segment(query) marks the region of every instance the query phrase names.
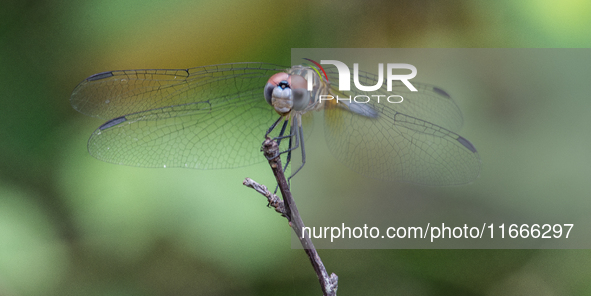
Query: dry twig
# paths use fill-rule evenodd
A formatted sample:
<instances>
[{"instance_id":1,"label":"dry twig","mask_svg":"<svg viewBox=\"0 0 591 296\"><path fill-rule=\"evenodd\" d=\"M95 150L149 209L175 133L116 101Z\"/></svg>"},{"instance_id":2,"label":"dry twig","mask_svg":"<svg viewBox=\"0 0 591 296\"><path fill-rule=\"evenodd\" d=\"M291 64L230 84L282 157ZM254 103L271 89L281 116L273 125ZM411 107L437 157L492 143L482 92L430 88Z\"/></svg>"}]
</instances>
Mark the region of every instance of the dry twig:
<instances>
[{"instance_id":1,"label":"dry twig","mask_svg":"<svg viewBox=\"0 0 591 296\"><path fill-rule=\"evenodd\" d=\"M287 218L289 224L295 232L311 262L319 280L324 296L336 296L336 292L338 287L338 276L333 273L329 276L307 232L305 236L301 235L304 224L299 213L291 193L281 165L279 150L277 142L267 138L263 143L262 149L268 160L274 174L283 197L283 202L276 195L269 192L266 186L259 184L247 177L243 182L244 185L254 189L258 192L267 197L270 206L273 206L278 213Z\"/></svg>"}]
</instances>

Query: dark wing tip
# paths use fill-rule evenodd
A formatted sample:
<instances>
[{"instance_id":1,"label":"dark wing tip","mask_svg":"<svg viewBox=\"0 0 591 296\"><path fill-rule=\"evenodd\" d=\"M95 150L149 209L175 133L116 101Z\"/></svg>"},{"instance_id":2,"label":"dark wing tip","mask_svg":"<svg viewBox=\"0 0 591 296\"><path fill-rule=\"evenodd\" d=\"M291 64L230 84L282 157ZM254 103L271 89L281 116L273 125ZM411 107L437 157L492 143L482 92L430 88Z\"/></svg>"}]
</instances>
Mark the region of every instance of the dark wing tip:
<instances>
[{"instance_id":1,"label":"dark wing tip","mask_svg":"<svg viewBox=\"0 0 591 296\"><path fill-rule=\"evenodd\" d=\"M124 117L126 116L120 116L122 117L115 118L108 121L99 127L99 130L104 130L110 128L123 122L127 121L128 120Z\"/></svg>"},{"instance_id":2,"label":"dark wing tip","mask_svg":"<svg viewBox=\"0 0 591 296\"><path fill-rule=\"evenodd\" d=\"M437 87L433 87L433 91L439 94L440 95L445 96L443 97L451 98L451 96L446 92L442 89Z\"/></svg>"},{"instance_id":3,"label":"dark wing tip","mask_svg":"<svg viewBox=\"0 0 591 296\"><path fill-rule=\"evenodd\" d=\"M111 71L107 71L109 72L103 72L92 75L87 78L86 81L94 81L103 79L108 78L114 76L113 72Z\"/></svg>"},{"instance_id":4,"label":"dark wing tip","mask_svg":"<svg viewBox=\"0 0 591 296\"><path fill-rule=\"evenodd\" d=\"M471 152L476 153L477 151L473 144L466 139L460 136L457 137L459 138L455 139L465 147L471 151Z\"/></svg>"}]
</instances>

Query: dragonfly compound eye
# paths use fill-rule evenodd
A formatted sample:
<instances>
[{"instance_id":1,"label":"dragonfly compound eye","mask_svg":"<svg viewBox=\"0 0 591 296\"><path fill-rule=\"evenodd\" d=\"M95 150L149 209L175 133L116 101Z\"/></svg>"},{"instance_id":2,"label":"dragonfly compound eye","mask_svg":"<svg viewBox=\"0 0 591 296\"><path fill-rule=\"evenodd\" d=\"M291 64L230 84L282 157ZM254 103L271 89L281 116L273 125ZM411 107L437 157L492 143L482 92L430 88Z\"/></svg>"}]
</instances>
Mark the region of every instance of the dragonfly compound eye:
<instances>
[{"instance_id":1,"label":"dragonfly compound eye","mask_svg":"<svg viewBox=\"0 0 591 296\"><path fill-rule=\"evenodd\" d=\"M291 98L293 103L293 109L297 111L301 111L305 109L308 105L310 101L310 92L306 88L307 82L302 76L298 75L290 75L290 85L292 90L291 94Z\"/></svg>"},{"instance_id":2,"label":"dragonfly compound eye","mask_svg":"<svg viewBox=\"0 0 591 296\"><path fill-rule=\"evenodd\" d=\"M297 111L303 111L308 105L310 101L310 92L305 89L301 88L296 88L298 89L292 89L291 93L293 104L293 109Z\"/></svg>"},{"instance_id":3,"label":"dragonfly compound eye","mask_svg":"<svg viewBox=\"0 0 591 296\"><path fill-rule=\"evenodd\" d=\"M272 76L268 79L266 86L265 84L264 92L265 100L266 100L268 104L272 105L273 103L273 90L283 82L285 82L289 79L289 75L284 72L280 72L282 73L277 73Z\"/></svg>"},{"instance_id":4,"label":"dragonfly compound eye","mask_svg":"<svg viewBox=\"0 0 591 296\"><path fill-rule=\"evenodd\" d=\"M269 105L272 105L272 95L273 91L276 86L271 83L267 83L264 89L264 95L265 99Z\"/></svg>"}]
</instances>

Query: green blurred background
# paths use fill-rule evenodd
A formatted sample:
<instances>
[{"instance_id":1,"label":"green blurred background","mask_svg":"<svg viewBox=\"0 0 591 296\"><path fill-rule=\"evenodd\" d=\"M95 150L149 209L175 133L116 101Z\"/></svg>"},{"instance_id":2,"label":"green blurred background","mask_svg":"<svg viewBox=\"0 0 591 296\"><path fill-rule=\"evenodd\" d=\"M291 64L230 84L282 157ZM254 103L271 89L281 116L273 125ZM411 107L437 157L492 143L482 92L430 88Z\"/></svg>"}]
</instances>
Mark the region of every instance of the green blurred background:
<instances>
[{"instance_id":1,"label":"green blurred background","mask_svg":"<svg viewBox=\"0 0 591 296\"><path fill-rule=\"evenodd\" d=\"M585 1L433 1L207 1L25 1L3 0L0 15L0 232L0 296L11 295L321 295L318 282L303 251L290 249L290 229L283 218L265 207L265 199L240 183L246 176L268 185L274 183L266 164L233 170L205 171L179 169L147 169L119 166L101 162L86 154L86 141L94 129L104 122L78 114L69 106L70 91L87 76L98 72L117 69L182 68L228 62L259 61L289 65L291 47L590 47L591 2ZM531 104L532 100L497 100L489 98L456 98L465 116L465 129L460 133L478 146L484 165L481 177L472 185L450 188L425 188L366 180L356 185L331 172L350 173L326 153L319 119L309 149L310 161L304 176L293 185L304 221L324 216L353 215L372 217L376 199L366 196L362 186L397 192L392 198L403 207L419 207L412 200L463 203L469 201L475 209L493 208L539 215L535 208L536 200L587 199L591 192L588 180L590 169L588 118L591 103L581 100L569 103L570 108L558 108L552 103ZM591 295L591 254L585 250L319 250L328 270L340 276L339 295ZM536 118L537 114L553 114L557 117Z\"/></svg>"}]
</instances>

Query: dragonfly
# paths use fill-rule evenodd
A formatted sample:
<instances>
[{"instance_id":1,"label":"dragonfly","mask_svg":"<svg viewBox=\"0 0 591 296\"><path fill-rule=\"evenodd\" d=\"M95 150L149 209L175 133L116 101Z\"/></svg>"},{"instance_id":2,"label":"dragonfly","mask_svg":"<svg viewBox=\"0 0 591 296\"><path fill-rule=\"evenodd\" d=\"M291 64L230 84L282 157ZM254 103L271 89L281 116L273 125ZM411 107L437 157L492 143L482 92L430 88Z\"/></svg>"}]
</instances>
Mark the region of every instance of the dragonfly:
<instances>
[{"instance_id":1,"label":"dragonfly","mask_svg":"<svg viewBox=\"0 0 591 296\"><path fill-rule=\"evenodd\" d=\"M269 63L247 62L214 65L183 69L118 70L98 73L83 80L73 91L70 101L74 109L86 115L108 120L95 130L88 141L88 152L96 158L111 163L142 167L178 167L200 169L225 169L249 166L266 160L260 154L261 140L270 133L279 140L286 139L280 144L291 158L291 151L300 148L302 155L302 163L292 176L302 168L305 162L304 132L309 132L314 113L324 112L324 132L328 148L337 159L354 171L371 178L435 186L467 184L475 180L480 174L481 160L473 144L457 133L463 123L461 111L450 95L440 87L412 81L418 92L411 92L401 81L394 81L390 92L385 86L371 93L358 90L342 91L338 88L338 70L327 66L322 74L313 65L281 66ZM361 95L369 96L376 94L387 96L394 94L404 98L400 103L373 100L366 102L321 99L328 97L350 98ZM359 82L363 85L376 85L378 76L359 70ZM290 130L284 135L287 124Z\"/></svg>"}]
</instances>

